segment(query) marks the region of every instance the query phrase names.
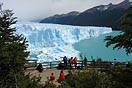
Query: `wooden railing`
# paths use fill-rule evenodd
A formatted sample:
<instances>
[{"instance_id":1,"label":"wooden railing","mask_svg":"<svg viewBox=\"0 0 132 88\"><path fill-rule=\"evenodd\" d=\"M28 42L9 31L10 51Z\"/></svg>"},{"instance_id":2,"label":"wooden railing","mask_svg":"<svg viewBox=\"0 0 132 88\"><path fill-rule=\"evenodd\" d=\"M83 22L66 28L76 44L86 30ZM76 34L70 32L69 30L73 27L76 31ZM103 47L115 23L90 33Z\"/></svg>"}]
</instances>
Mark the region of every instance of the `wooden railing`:
<instances>
[{"instance_id":1,"label":"wooden railing","mask_svg":"<svg viewBox=\"0 0 132 88\"><path fill-rule=\"evenodd\" d=\"M86 66L90 67L103 68L108 67L114 62L105 62L101 61L103 62L98 62L88 61L88 65ZM46 68L55 68L59 66L60 63L63 67L64 64L63 61L53 61L51 62L45 62L41 63L43 67ZM38 61L36 60L26 60L25 67L27 68L32 67L36 67L39 65L37 64L41 64L36 62ZM77 62L77 66L80 68L83 68L84 66L83 62L84 61L80 60ZM73 66L74 68L74 63ZM69 64L68 65L69 67Z\"/></svg>"},{"instance_id":2,"label":"wooden railing","mask_svg":"<svg viewBox=\"0 0 132 88\"><path fill-rule=\"evenodd\" d=\"M26 60L25 65L24 64L25 69L28 68L33 67L37 67L37 60Z\"/></svg>"}]
</instances>

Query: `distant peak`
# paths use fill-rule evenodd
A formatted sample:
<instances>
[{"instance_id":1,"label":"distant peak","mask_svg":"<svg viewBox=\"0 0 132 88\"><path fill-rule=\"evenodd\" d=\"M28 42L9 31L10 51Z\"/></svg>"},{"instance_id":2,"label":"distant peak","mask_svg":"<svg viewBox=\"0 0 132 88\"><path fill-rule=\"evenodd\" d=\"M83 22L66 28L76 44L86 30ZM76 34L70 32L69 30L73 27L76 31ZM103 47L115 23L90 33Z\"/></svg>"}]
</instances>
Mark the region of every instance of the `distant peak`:
<instances>
[{"instance_id":1,"label":"distant peak","mask_svg":"<svg viewBox=\"0 0 132 88\"><path fill-rule=\"evenodd\" d=\"M114 4L110 3L108 5L110 6Z\"/></svg>"}]
</instances>

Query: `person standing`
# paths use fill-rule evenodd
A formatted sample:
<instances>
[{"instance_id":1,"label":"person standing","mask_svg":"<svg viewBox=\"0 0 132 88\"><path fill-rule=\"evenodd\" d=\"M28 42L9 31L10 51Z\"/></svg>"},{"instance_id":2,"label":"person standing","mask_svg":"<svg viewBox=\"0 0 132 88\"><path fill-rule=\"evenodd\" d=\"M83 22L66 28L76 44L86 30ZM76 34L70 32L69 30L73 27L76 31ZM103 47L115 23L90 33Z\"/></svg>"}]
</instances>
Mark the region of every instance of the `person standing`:
<instances>
[{"instance_id":1,"label":"person standing","mask_svg":"<svg viewBox=\"0 0 132 88\"><path fill-rule=\"evenodd\" d=\"M72 68L73 60L74 60L72 56L69 60L70 68Z\"/></svg>"},{"instance_id":2,"label":"person standing","mask_svg":"<svg viewBox=\"0 0 132 88\"><path fill-rule=\"evenodd\" d=\"M74 64L76 70L77 68L77 57L74 58Z\"/></svg>"},{"instance_id":3,"label":"person standing","mask_svg":"<svg viewBox=\"0 0 132 88\"><path fill-rule=\"evenodd\" d=\"M87 68L87 66L88 62L86 56L83 61L85 69Z\"/></svg>"},{"instance_id":4,"label":"person standing","mask_svg":"<svg viewBox=\"0 0 132 88\"><path fill-rule=\"evenodd\" d=\"M65 78L65 74L64 74L63 70L61 70L59 76L58 82L62 84L63 84Z\"/></svg>"},{"instance_id":5,"label":"person standing","mask_svg":"<svg viewBox=\"0 0 132 88\"><path fill-rule=\"evenodd\" d=\"M63 58L64 64L65 69L67 66L67 57L65 55Z\"/></svg>"},{"instance_id":6,"label":"person standing","mask_svg":"<svg viewBox=\"0 0 132 88\"><path fill-rule=\"evenodd\" d=\"M65 76L63 70L60 71L59 79L63 79L61 80L65 79Z\"/></svg>"},{"instance_id":7,"label":"person standing","mask_svg":"<svg viewBox=\"0 0 132 88\"><path fill-rule=\"evenodd\" d=\"M115 57L114 62L114 66L117 66L117 59Z\"/></svg>"}]
</instances>

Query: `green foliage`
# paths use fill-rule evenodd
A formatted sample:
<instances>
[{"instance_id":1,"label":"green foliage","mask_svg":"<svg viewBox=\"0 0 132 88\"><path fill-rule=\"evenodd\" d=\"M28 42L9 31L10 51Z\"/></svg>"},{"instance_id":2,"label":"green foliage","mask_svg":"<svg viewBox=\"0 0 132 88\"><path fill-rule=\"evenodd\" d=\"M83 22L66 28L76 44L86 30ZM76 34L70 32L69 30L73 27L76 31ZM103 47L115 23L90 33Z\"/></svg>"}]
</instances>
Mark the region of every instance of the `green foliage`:
<instances>
[{"instance_id":1,"label":"green foliage","mask_svg":"<svg viewBox=\"0 0 132 88\"><path fill-rule=\"evenodd\" d=\"M68 76L67 74L65 80L63 80L63 81L58 87L51 82L50 80L46 81L44 88L131 88L132 84L132 68L128 68L124 66L116 66L112 67L108 69L99 69L95 68L95 69L90 68L86 70L73 71L69 71L69 72Z\"/></svg>"},{"instance_id":2,"label":"green foliage","mask_svg":"<svg viewBox=\"0 0 132 88\"><path fill-rule=\"evenodd\" d=\"M116 36L106 36L105 40L106 42L106 47L109 47L110 45L114 45L113 49L121 49L121 48L125 49L127 55L131 53L132 51L132 7L130 7L126 12L120 19L120 28L122 32L118 35Z\"/></svg>"},{"instance_id":3,"label":"green foliage","mask_svg":"<svg viewBox=\"0 0 132 88\"><path fill-rule=\"evenodd\" d=\"M66 86L68 86L65 88L131 88L132 84L132 68L128 68L121 66L114 66L114 67L107 69L90 69L83 71L75 72L71 72L66 76L65 85Z\"/></svg>"},{"instance_id":4,"label":"green foliage","mask_svg":"<svg viewBox=\"0 0 132 88\"><path fill-rule=\"evenodd\" d=\"M0 71L5 71L5 74L9 72L11 71L9 70L13 70L15 72L20 72L22 71L25 60L25 59L28 55L29 52L26 51L26 49L28 45L26 43L26 38L25 38L21 35L19 35L15 34L15 28L11 28L11 25L15 23L16 23L16 21L14 17L13 16L12 18L13 14L11 10L4 10L2 11L1 9L0 14L0 52L1 50L0 57L0 67L1 65Z\"/></svg>"},{"instance_id":5,"label":"green foliage","mask_svg":"<svg viewBox=\"0 0 132 88\"><path fill-rule=\"evenodd\" d=\"M97 70L93 69L91 69L84 72L81 72L71 73L66 77L66 81L70 86L72 88L110 88L111 86L111 81L109 79L108 75L107 75L103 72L100 71L96 69Z\"/></svg>"},{"instance_id":6,"label":"green foliage","mask_svg":"<svg viewBox=\"0 0 132 88\"><path fill-rule=\"evenodd\" d=\"M5 76L5 79L1 80L0 83L0 88L43 88L41 84L40 86L40 77L35 77L35 76L31 78L29 78L30 75L29 74L25 76L19 73L15 73L14 75L14 72L10 72L8 76Z\"/></svg>"},{"instance_id":7,"label":"green foliage","mask_svg":"<svg viewBox=\"0 0 132 88\"><path fill-rule=\"evenodd\" d=\"M45 83L44 88L57 88L55 84L54 85L52 80L51 82L48 77L47 80Z\"/></svg>"},{"instance_id":8,"label":"green foliage","mask_svg":"<svg viewBox=\"0 0 132 88\"><path fill-rule=\"evenodd\" d=\"M132 68L128 68L120 66L116 66L112 68L108 70L108 68L105 72L110 75L111 75L111 79L110 79L112 82L112 88L131 88L132 84L132 73L131 75L132 71Z\"/></svg>"},{"instance_id":9,"label":"green foliage","mask_svg":"<svg viewBox=\"0 0 132 88\"><path fill-rule=\"evenodd\" d=\"M10 27L18 21L14 20L16 19L16 17L12 17L13 15L12 11L10 10L2 10L0 5L0 88L41 88L43 87L39 84L40 80L40 77L35 77L29 78L29 75L25 76L24 73L24 65L27 55L28 57L29 52L26 50L28 45L27 44L26 38L21 35L19 35L15 34L15 28Z\"/></svg>"}]
</instances>

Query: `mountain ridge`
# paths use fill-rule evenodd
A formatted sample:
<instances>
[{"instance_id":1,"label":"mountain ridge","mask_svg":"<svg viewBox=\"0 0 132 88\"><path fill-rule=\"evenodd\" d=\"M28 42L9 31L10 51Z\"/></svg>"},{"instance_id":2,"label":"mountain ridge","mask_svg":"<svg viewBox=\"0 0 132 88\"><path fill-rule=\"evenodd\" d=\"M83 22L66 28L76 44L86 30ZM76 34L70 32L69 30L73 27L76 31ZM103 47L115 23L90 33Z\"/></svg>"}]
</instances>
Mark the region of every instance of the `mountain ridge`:
<instances>
[{"instance_id":1,"label":"mountain ridge","mask_svg":"<svg viewBox=\"0 0 132 88\"><path fill-rule=\"evenodd\" d=\"M119 29L118 25L119 21L118 23L120 17L122 16L126 9L130 7L131 5L132 7L132 2L130 0L126 0L122 2L117 4L113 4L111 3L107 5L102 5L96 6L92 8L86 10L82 12L73 11L66 14L57 15L59 14L57 14L53 16L46 18L40 21L40 23L48 23L63 24L71 25L80 26L101 26L112 27L114 29Z\"/></svg>"}]
</instances>

